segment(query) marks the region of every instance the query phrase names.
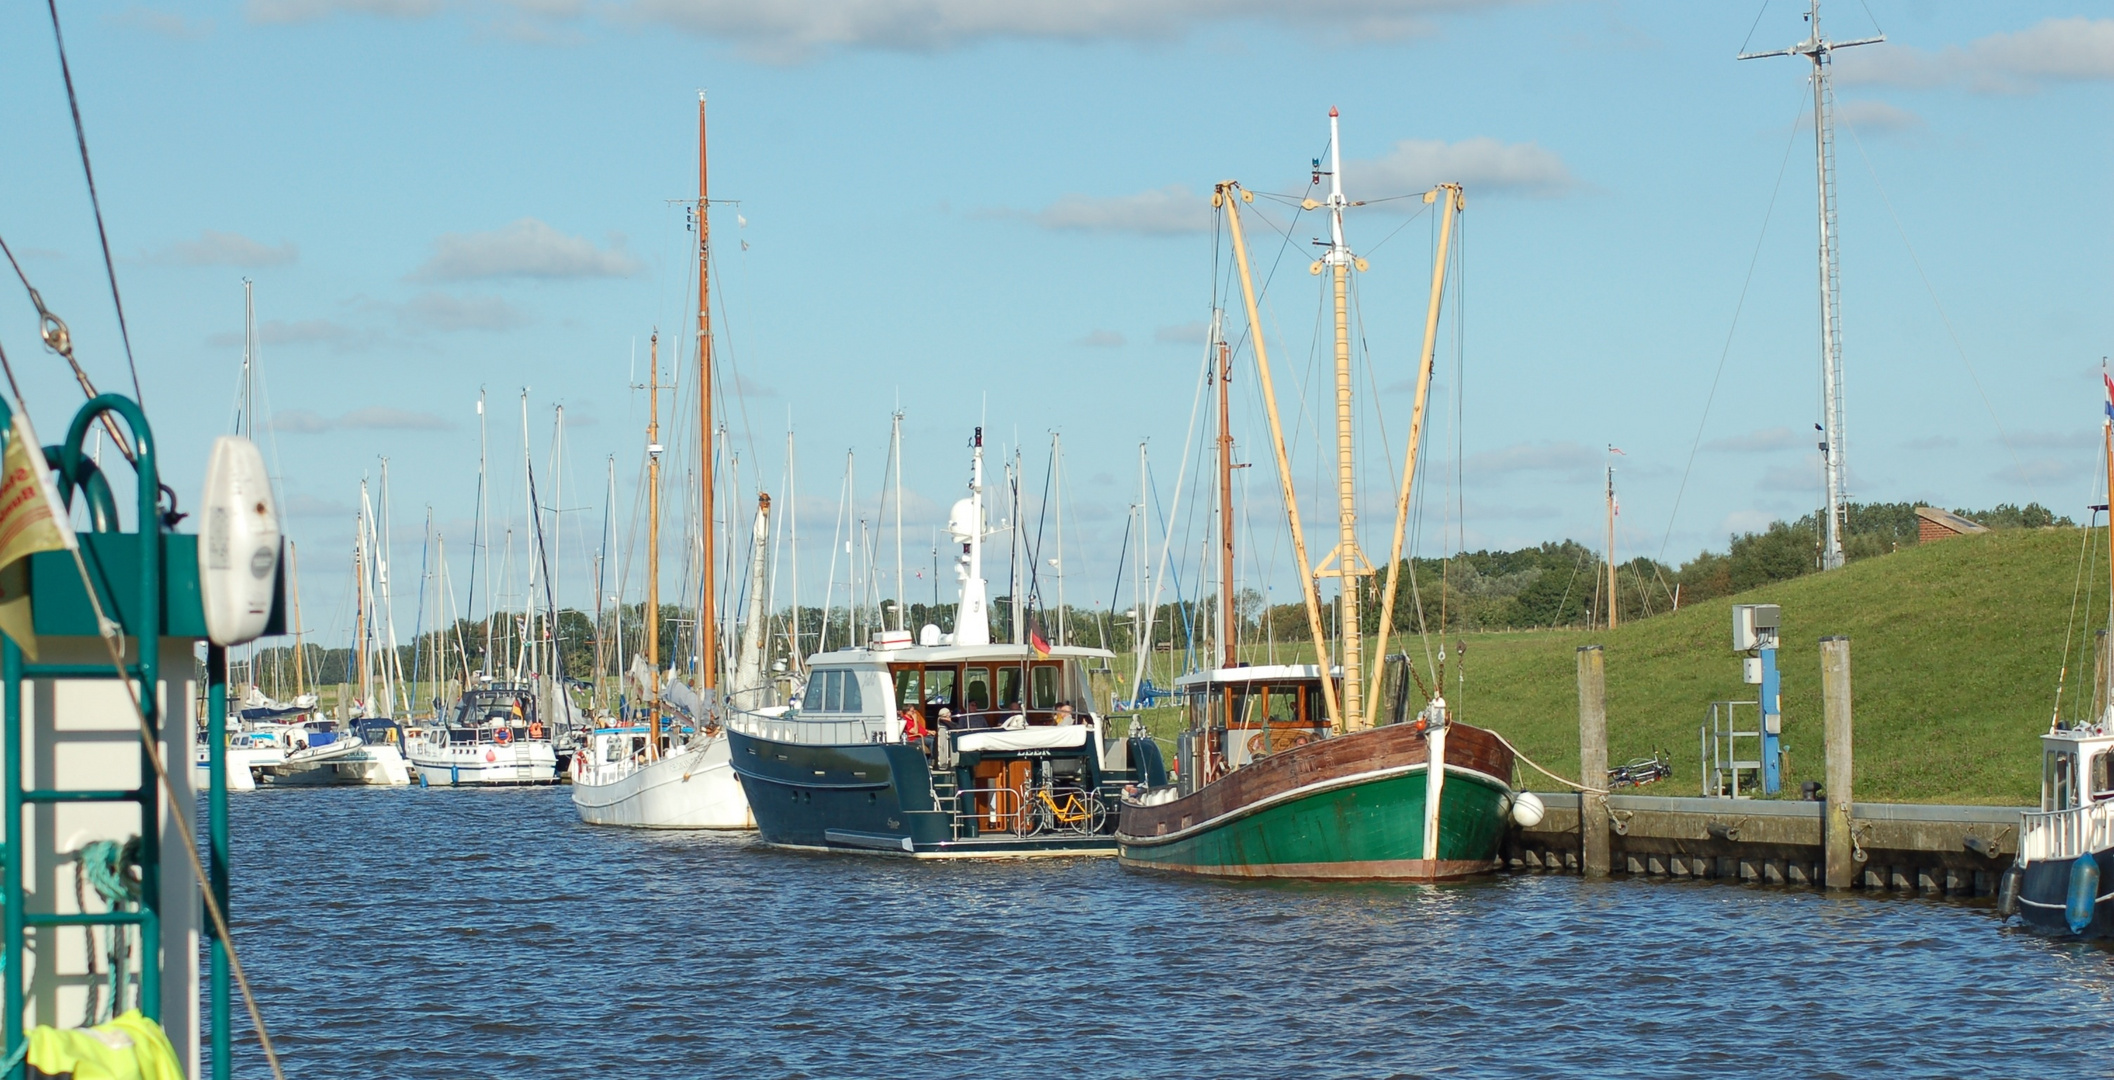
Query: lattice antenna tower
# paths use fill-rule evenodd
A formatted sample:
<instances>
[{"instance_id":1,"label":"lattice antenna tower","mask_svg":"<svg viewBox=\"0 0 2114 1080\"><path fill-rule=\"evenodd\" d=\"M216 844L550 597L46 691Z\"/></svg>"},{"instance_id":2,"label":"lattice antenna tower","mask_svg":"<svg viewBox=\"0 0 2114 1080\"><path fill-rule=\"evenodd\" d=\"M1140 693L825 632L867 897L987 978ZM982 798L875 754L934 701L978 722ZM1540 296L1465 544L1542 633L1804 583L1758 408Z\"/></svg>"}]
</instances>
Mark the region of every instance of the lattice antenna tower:
<instances>
[{"instance_id":1,"label":"lattice antenna tower","mask_svg":"<svg viewBox=\"0 0 2114 1080\"><path fill-rule=\"evenodd\" d=\"M1808 13L1809 35L1803 42L1781 50L1738 54L1740 60L1799 55L1811 61L1818 198L1819 262L1824 422L1819 448L1823 457L1827 507L1822 563L1824 569L1835 569L1843 564L1843 544L1846 465L1839 299L1839 261L1836 219L1834 149L1832 122L1831 56L1835 50L1886 41L1883 35L1838 42L1828 41L1821 33L1820 0L1811 0Z\"/></svg>"}]
</instances>

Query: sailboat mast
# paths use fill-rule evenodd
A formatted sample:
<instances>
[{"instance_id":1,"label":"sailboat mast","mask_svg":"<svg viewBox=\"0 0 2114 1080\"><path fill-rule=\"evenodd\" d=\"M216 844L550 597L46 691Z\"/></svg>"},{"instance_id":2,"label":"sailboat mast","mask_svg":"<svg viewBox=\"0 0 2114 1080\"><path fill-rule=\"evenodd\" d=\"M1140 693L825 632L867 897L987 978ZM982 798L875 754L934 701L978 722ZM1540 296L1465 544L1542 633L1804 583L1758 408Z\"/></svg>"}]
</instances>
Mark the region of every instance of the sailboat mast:
<instances>
[{"instance_id":1,"label":"sailboat mast","mask_svg":"<svg viewBox=\"0 0 2114 1080\"><path fill-rule=\"evenodd\" d=\"M488 433L486 417L486 397L484 389L480 388L477 410L480 432L480 445L478 495L478 513L481 529L481 549L483 556L486 614L480 669L482 675L489 679L492 669L493 619L493 606L491 600L492 561L490 539L489 495L487 481L487 463ZM473 551L473 567L469 601L473 608L476 601L476 568L477 552Z\"/></svg>"},{"instance_id":2,"label":"sailboat mast","mask_svg":"<svg viewBox=\"0 0 2114 1080\"><path fill-rule=\"evenodd\" d=\"M2110 379L2103 364L2103 382L2109 387L2108 414L2103 423L2103 434L2105 442L2108 489L2108 535L2114 538L2114 379ZM2102 639L2109 654L2101 662L2102 682L2098 692L2104 698L2114 698L2106 689L2107 679L2114 678L2114 540L2109 541L2110 590L2109 595L2108 629ZM2114 704L2109 704L2108 709L2114 709Z\"/></svg>"},{"instance_id":3,"label":"sailboat mast","mask_svg":"<svg viewBox=\"0 0 2114 1080\"><path fill-rule=\"evenodd\" d=\"M1232 667L1237 664L1237 625L1234 600L1235 541L1232 498L1233 440L1230 428L1230 350L1221 333L1221 312L1213 311L1212 336L1217 346L1218 420L1218 466L1220 611L1219 642L1223 666Z\"/></svg>"},{"instance_id":4,"label":"sailboat mast","mask_svg":"<svg viewBox=\"0 0 2114 1080\"><path fill-rule=\"evenodd\" d=\"M893 414L891 438L895 469L894 490L896 566L896 597L897 631L907 631L907 589L904 582L904 562L902 508L902 480L901 423L904 413L899 409Z\"/></svg>"},{"instance_id":5,"label":"sailboat mast","mask_svg":"<svg viewBox=\"0 0 2114 1080\"><path fill-rule=\"evenodd\" d=\"M789 548L791 563L791 616L789 628L789 669L796 671L801 669L804 659L800 646L801 638L801 597L798 554L800 549L797 530L797 504L795 435L789 423L786 439L786 471Z\"/></svg>"},{"instance_id":6,"label":"sailboat mast","mask_svg":"<svg viewBox=\"0 0 2114 1080\"><path fill-rule=\"evenodd\" d=\"M296 700L304 692L305 680L305 650L299 602L297 546L289 539L288 546L288 584L291 595L291 613L293 617L293 632L295 639L294 667Z\"/></svg>"},{"instance_id":7,"label":"sailboat mast","mask_svg":"<svg viewBox=\"0 0 2114 1080\"><path fill-rule=\"evenodd\" d=\"M713 449L712 442L712 348L709 305L709 214L705 94L700 90L698 106L698 197L696 209L698 274L697 329L701 519L700 523L702 583L698 609L699 635L703 646L699 651L699 690L708 692L718 686L718 636L716 631Z\"/></svg>"},{"instance_id":8,"label":"sailboat mast","mask_svg":"<svg viewBox=\"0 0 2114 1080\"><path fill-rule=\"evenodd\" d=\"M1065 597L1064 580L1065 575L1063 502L1064 480L1061 433L1053 431L1051 449L1055 499L1054 515L1056 556L1053 568L1056 572L1057 604L1057 645L1068 645L1068 609Z\"/></svg>"},{"instance_id":9,"label":"sailboat mast","mask_svg":"<svg viewBox=\"0 0 2114 1080\"><path fill-rule=\"evenodd\" d=\"M650 735L648 743L649 756L657 755L660 741L659 682L660 673L659 640L659 541L660 537L659 496L660 459L663 449L658 437L658 392L657 329L650 343L649 422L647 430L649 526L647 540L646 645L649 673L646 689Z\"/></svg>"},{"instance_id":10,"label":"sailboat mast","mask_svg":"<svg viewBox=\"0 0 2114 1080\"><path fill-rule=\"evenodd\" d=\"M368 614L369 600L367 573L367 525L368 503L366 483L363 479L361 486L361 510L356 522L354 564L356 583L356 683L362 702L371 705Z\"/></svg>"},{"instance_id":11,"label":"sailboat mast","mask_svg":"<svg viewBox=\"0 0 2114 1080\"><path fill-rule=\"evenodd\" d=\"M1613 483L1613 469L1611 458L1606 468L1606 582L1607 610L1606 623L1608 630L1616 629L1619 623L1619 600L1615 543L1616 498Z\"/></svg>"},{"instance_id":12,"label":"sailboat mast","mask_svg":"<svg viewBox=\"0 0 2114 1080\"><path fill-rule=\"evenodd\" d=\"M525 540L533 550L526 554L527 570L526 590L523 596L521 663L519 678L538 671L538 646L540 642L535 615L535 602L538 562L533 553L540 550L539 508L535 499L532 479L531 440L529 426L529 391L524 387L520 399L521 428L523 436L523 492L527 518Z\"/></svg>"}]
</instances>

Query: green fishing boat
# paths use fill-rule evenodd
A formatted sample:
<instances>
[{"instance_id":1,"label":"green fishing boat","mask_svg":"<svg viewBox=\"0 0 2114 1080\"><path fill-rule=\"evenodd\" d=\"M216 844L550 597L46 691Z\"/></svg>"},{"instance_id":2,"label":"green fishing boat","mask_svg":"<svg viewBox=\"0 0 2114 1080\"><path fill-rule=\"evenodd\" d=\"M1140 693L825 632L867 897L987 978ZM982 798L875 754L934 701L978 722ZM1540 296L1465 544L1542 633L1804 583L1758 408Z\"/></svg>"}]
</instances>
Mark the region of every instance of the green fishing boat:
<instances>
[{"instance_id":1,"label":"green fishing boat","mask_svg":"<svg viewBox=\"0 0 2114 1080\"><path fill-rule=\"evenodd\" d=\"M1512 812L1513 753L1493 734L1467 725L1445 723L1443 699L1411 719L1333 737L1323 709L1319 668L1277 665L1211 669L1177 679L1189 722L1178 742L1178 783L1145 793L1122 807L1117 837L1120 860L1128 866L1226 877L1439 880L1489 872ZM1434 785L1430 765L1435 753L1445 763Z\"/></svg>"},{"instance_id":2,"label":"green fishing boat","mask_svg":"<svg viewBox=\"0 0 2114 1080\"><path fill-rule=\"evenodd\" d=\"M1240 220L1240 205L1253 197L1233 181L1217 185L1213 200L1230 235L1247 314L1257 381L1265 409L1314 656L1340 658L1341 667L1250 666L1239 663L1234 605L1219 603L1218 666L1179 678L1187 722L1178 742L1178 782L1127 795L1116 834L1120 861L1132 867L1230 877L1439 880L1491 871L1511 817L1539 821L1538 800L1512 791L1514 754L1496 734L1454 722L1446 700L1433 691L1412 710L1412 682L1421 687L1406 655L1368 665L1360 580L1378 572L1358 542L1348 275L1368 268L1345 240L1343 188L1337 112L1331 108L1328 169L1315 160L1313 184L1329 179L1326 203L1306 198L1305 209L1326 208L1332 238L1310 272L1326 276L1334 310L1337 544L1319 563L1310 563ZM1429 307L1379 615L1380 654L1390 633L1430 382L1453 221L1465 203L1459 184L1440 184L1424 196L1438 218ZM1213 355L1218 362L1218 575L1222 598L1233 596L1232 439L1227 391L1232 353L1213 319ZM1333 640L1325 633L1317 581L1329 577L1342 584L1333 604L1339 623ZM1394 673L1387 709L1380 708L1388 670ZM1443 665L1432 673L1434 690L1444 687Z\"/></svg>"}]
</instances>

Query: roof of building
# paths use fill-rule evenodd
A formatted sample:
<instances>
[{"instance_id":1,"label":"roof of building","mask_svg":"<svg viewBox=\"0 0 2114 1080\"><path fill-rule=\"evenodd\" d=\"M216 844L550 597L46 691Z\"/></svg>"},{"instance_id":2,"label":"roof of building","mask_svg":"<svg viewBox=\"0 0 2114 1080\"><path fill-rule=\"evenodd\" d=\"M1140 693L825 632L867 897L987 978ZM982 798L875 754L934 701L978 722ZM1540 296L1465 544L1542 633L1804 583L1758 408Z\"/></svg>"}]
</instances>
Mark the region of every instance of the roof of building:
<instances>
[{"instance_id":1,"label":"roof of building","mask_svg":"<svg viewBox=\"0 0 2114 1080\"><path fill-rule=\"evenodd\" d=\"M1920 518L1956 533L1980 533L1989 531L1987 527L1952 512L1938 508L1918 505L1913 512Z\"/></svg>"}]
</instances>

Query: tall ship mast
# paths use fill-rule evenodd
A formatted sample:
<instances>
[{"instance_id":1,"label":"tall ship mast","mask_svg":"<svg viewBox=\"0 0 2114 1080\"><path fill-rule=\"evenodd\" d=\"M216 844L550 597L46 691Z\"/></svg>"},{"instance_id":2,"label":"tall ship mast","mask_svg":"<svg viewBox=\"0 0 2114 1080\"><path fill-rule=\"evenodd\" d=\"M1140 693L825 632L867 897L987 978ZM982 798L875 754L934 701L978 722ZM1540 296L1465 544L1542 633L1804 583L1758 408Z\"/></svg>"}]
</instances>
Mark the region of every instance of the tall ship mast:
<instances>
[{"instance_id":1,"label":"tall ship mast","mask_svg":"<svg viewBox=\"0 0 2114 1080\"><path fill-rule=\"evenodd\" d=\"M700 559L702 578L698 610L699 689L707 701L712 701L718 684L719 646L716 615L715 509L712 345L709 294L710 255L706 98L701 90L698 99L698 193L695 214L697 245L697 365L699 409L698 443L700 459Z\"/></svg>"}]
</instances>

